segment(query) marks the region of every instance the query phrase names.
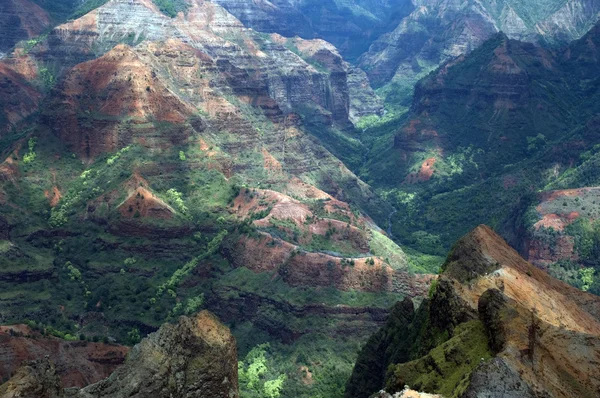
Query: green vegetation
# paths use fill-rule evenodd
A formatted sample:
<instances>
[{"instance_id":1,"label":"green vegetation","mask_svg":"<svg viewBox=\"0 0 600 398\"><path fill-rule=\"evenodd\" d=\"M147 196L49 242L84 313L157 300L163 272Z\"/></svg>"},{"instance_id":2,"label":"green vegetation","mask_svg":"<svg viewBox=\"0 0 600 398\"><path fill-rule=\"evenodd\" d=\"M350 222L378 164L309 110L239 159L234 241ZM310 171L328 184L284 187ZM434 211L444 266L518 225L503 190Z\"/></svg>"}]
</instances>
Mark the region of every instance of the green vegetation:
<instances>
[{"instance_id":1,"label":"green vegetation","mask_svg":"<svg viewBox=\"0 0 600 398\"><path fill-rule=\"evenodd\" d=\"M39 44L47 39L47 34L43 34L41 35L36 37L25 41L23 45L23 49L26 54L28 53L35 47Z\"/></svg>"},{"instance_id":2,"label":"green vegetation","mask_svg":"<svg viewBox=\"0 0 600 398\"><path fill-rule=\"evenodd\" d=\"M32 163L35 160L36 156L35 151L34 153L36 143L37 141L35 137L33 137L29 139L28 144L28 152L23 155L23 163L26 164Z\"/></svg>"},{"instance_id":3,"label":"green vegetation","mask_svg":"<svg viewBox=\"0 0 600 398\"><path fill-rule=\"evenodd\" d=\"M267 357L266 358L267 351L270 347L268 343L264 343L255 347L248 353L243 361L238 362L239 381L241 393L244 397L269 398L277 398L279 397L286 378L285 374L281 374L273 378L267 378L269 374L269 369Z\"/></svg>"},{"instance_id":4,"label":"green vegetation","mask_svg":"<svg viewBox=\"0 0 600 398\"><path fill-rule=\"evenodd\" d=\"M171 187L166 193L167 198L169 203L171 203L178 211L184 215L188 214L188 209L183 200L182 195L182 194L175 189Z\"/></svg>"},{"instance_id":5,"label":"green vegetation","mask_svg":"<svg viewBox=\"0 0 600 398\"><path fill-rule=\"evenodd\" d=\"M228 230L222 230L207 244L205 252L201 255L192 259L181 268L176 270L170 278L163 284L159 286L157 296L162 295L165 291L169 292L173 292L178 285L197 265L200 261L214 254L219 248L223 240L228 233Z\"/></svg>"},{"instance_id":6,"label":"green vegetation","mask_svg":"<svg viewBox=\"0 0 600 398\"><path fill-rule=\"evenodd\" d=\"M184 0L152 0L158 7L162 13L172 18L175 18L179 12L185 12L189 8L189 4Z\"/></svg>"}]
</instances>

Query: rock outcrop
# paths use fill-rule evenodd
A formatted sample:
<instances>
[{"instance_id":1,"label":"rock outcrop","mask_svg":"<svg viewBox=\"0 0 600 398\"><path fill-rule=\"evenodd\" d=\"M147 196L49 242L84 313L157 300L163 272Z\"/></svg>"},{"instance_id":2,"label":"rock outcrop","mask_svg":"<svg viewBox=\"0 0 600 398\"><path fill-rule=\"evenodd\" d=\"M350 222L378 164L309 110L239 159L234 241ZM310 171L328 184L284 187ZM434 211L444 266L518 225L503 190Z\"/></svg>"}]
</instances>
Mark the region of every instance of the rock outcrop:
<instances>
[{"instance_id":1,"label":"rock outcrop","mask_svg":"<svg viewBox=\"0 0 600 398\"><path fill-rule=\"evenodd\" d=\"M29 362L20 368L13 377L12 377L5 383L0 386L0 395L4 398L60 398L63 396L61 391L60 380L52 363L46 358Z\"/></svg>"},{"instance_id":2,"label":"rock outcrop","mask_svg":"<svg viewBox=\"0 0 600 398\"><path fill-rule=\"evenodd\" d=\"M163 15L152 2L147 0L112 0L78 19L56 27L48 36L48 40L35 48L36 57L61 69L96 58L122 43L134 46L145 40L149 42L165 42L171 40L187 45L192 57L185 62L189 66L209 60L213 71L218 72L225 81L219 84L227 83L235 94L250 96L269 96L283 110L289 113L292 109L312 103L330 114L334 123L347 123L349 109L348 80L349 67L343 63L337 51L325 42L311 41L310 46L333 56L340 67L338 71L320 71L291 50L294 46L293 40L280 37L268 38L244 27L241 22L217 4L209 1L192 0L186 13L173 19Z\"/></svg>"},{"instance_id":3,"label":"rock outcrop","mask_svg":"<svg viewBox=\"0 0 600 398\"><path fill-rule=\"evenodd\" d=\"M600 374L596 365L600 347L600 298L583 292L553 278L525 261L488 227L480 226L457 243L448 258L430 300L421 306L411 321L398 324L392 319L363 349L346 393L346 397L359 397L362 386L373 384L372 379L360 381L365 364L378 363L379 369L388 369L385 386L389 393L400 391L407 385L421 391L459 397L494 396L498 394L508 397L577 397L597 395L600 387ZM404 349L403 357L390 358L389 354ZM389 343L383 347L373 344L387 339Z\"/></svg>"},{"instance_id":4,"label":"rock outcrop","mask_svg":"<svg viewBox=\"0 0 600 398\"><path fill-rule=\"evenodd\" d=\"M402 18L415 9L411 1L382 1L374 2L362 0L353 0L342 3L331 0L316 2L309 0L293 1L289 0L259 1L249 2L238 0L216 0L216 2L225 8L239 19L247 26L262 32L274 32L288 37L299 36L306 39L323 38L333 44L343 52L345 59L356 59L382 33L392 28Z\"/></svg>"},{"instance_id":5,"label":"rock outcrop","mask_svg":"<svg viewBox=\"0 0 600 398\"><path fill-rule=\"evenodd\" d=\"M0 386L0 396L9 398L26 397L53 398L67 397L90 398L111 397L115 398L134 397L142 398L151 397L161 398L174 397L198 397L239 398L238 384L236 343L228 328L219 322L217 318L206 310L191 318L181 317L176 324L165 324L156 332L148 336L131 350L124 365L120 367L108 378L79 390L75 389L62 390L55 366L47 359L35 361L24 366L6 383Z\"/></svg>"},{"instance_id":6,"label":"rock outcrop","mask_svg":"<svg viewBox=\"0 0 600 398\"><path fill-rule=\"evenodd\" d=\"M75 396L79 398L109 397L154 397L161 398L174 397L198 397L237 398L239 394L238 389L237 358L236 343L228 328L219 322L217 318L206 310L191 318L183 317L175 324L165 324L157 332L150 335L132 349L125 364L114 372L109 378L80 390Z\"/></svg>"}]
</instances>

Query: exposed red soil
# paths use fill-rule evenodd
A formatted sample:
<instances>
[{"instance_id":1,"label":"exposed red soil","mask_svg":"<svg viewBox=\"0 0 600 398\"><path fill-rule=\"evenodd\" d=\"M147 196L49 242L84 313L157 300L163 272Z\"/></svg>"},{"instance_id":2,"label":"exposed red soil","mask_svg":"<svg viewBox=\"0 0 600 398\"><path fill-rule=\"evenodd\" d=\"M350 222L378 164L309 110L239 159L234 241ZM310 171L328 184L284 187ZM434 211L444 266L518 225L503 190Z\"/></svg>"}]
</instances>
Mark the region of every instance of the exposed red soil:
<instances>
[{"instance_id":1,"label":"exposed red soil","mask_svg":"<svg viewBox=\"0 0 600 398\"><path fill-rule=\"evenodd\" d=\"M264 168L268 171L274 173L282 173L283 169L281 163L270 154L269 151L264 148L263 147L262 152L262 153L264 161Z\"/></svg>"},{"instance_id":2,"label":"exposed red soil","mask_svg":"<svg viewBox=\"0 0 600 398\"><path fill-rule=\"evenodd\" d=\"M0 378L7 379L17 370L24 361L39 359L49 356L55 362L57 371L62 381L64 387L82 387L101 380L109 376L118 366L122 364L129 349L123 346L110 344L96 343L81 341L67 341L52 337L43 336L24 325L14 325L12 326L0 326L0 373Z\"/></svg>"},{"instance_id":3,"label":"exposed red soil","mask_svg":"<svg viewBox=\"0 0 600 398\"><path fill-rule=\"evenodd\" d=\"M168 136L162 136L161 131L151 126L147 127L149 122L165 122L176 125L181 124L190 116L197 112L193 107L182 102L158 77L154 70L139 58L138 54L126 45L118 45L100 58L77 65L69 72L51 109L52 120L60 138L74 147L75 151L85 158L93 158L101 153L119 149L124 142L137 140L140 144L153 148L160 148L172 145L172 140L183 141L189 133L169 131ZM128 122L129 135L120 128L124 122Z\"/></svg>"},{"instance_id":4,"label":"exposed red soil","mask_svg":"<svg viewBox=\"0 0 600 398\"><path fill-rule=\"evenodd\" d=\"M0 181L10 181L15 182L18 174L18 169L16 163L11 154L4 162L0 164ZM16 155L19 151L15 151L14 154Z\"/></svg>"},{"instance_id":5,"label":"exposed red soil","mask_svg":"<svg viewBox=\"0 0 600 398\"><path fill-rule=\"evenodd\" d=\"M84 95L96 97L93 101L87 102L97 108L93 110L109 116L126 116L144 119L152 117L160 121L166 121L174 123L181 123L190 115L194 113L193 109L180 101L161 81L157 79L151 68L143 62L131 48L125 45L119 45L98 59L75 66L67 78L63 91L70 99L69 103L76 104L75 97Z\"/></svg>"},{"instance_id":6,"label":"exposed red soil","mask_svg":"<svg viewBox=\"0 0 600 398\"><path fill-rule=\"evenodd\" d=\"M319 253L300 253L290 258L285 266L284 281L293 286L330 286L340 290L353 290L371 292L393 291L394 270L378 258L374 258L375 265L367 265L367 259L347 259L355 264L342 263L343 259Z\"/></svg>"},{"instance_id":7,"label":"exposed red soil","mask_svg":"<svg viewBox=\"0 0 600 398\"><path fill-rule=\"evenodd\" d=\"M563 231L565 227L575 221L581 215L577 212L571 212L567 214L556 215L558 214L544 214L540 220L534 224L534 228L538 229L542 227L548 228L552 228L557 231Z\"/></svg>"},{"instance_id":8,"label":"exposed red soil","mask_svg":"<svg viewBox=\"0 0 600 398\"><path fill-rule=\"evenodd\" d=\"M154 195L151 191L143 187L138 187L129 196L117 209L123 218L135 218L139 217L143 218L162 219L171 219L174 213L172 208L162 200Z\"/></svg>"},{"instance_id":9,"label":"exposed red soil","mask_svg":"<svg viewBox=\"0 0 600 398\"><path fill-rule=\"evenodd\" d=\"M289 195L303 200L326 199L333 199L330 195L319 189L311 185L305 183L297 177L292 177L288 184L287 184L285 193Z\"/></svg>"},{"instance_id":10,"label":"exposed red soil","mask_svg":"<svg viewBox=\"0 0 600 398\"><path fill-rule=\"evenodd\" d=\"M413 184L415 183L429 181L432 177L434 173L435 169L434 167L437 160L434 156L425 160L422 164L418 172L414 173L410 173L405 179L404 183L409 184Z\"/></svg>"},{"instance_id":11,"label":"exposed red soil","mask_svg":"<svg viewBox=\"0 0 600 398\"><path fill-rule=\"evenodd\" d=\"M57 186L54 186L51 191L47 190L44 193L45 197L49 200L49 203L51 207L56 207L62 197L62 195L60 191Z\"/></svg>"},{"instance_id":12,"label":"exposed red soil","mask_svg":"<svg viewBox=\"0 0 600 398\"><path fill-rule=\"evenodd\" d=\"M574 247L574 239L570 236L561 235L557 237L550 243L539 240L531 240L527 242L527 257L530 262L536 266L544 268L553 263L563 260L577 261L579 259Z\"/></svg>"},{"instance_id":13,"label":"exposed red soil","mask_svg":"<svg viewBox=\"0 0 600 398\"><path fill-rule=\"evenodd\" d=\"M259 238L249 238L245 236L238 241L235 246L235 254L232 259L235 267L246 267L255 272L261 272L278 270L291 256L291 253L296 250L296 246L281 240L276 240L266 233L260 233Z\"/></svg>"}]
</instances>

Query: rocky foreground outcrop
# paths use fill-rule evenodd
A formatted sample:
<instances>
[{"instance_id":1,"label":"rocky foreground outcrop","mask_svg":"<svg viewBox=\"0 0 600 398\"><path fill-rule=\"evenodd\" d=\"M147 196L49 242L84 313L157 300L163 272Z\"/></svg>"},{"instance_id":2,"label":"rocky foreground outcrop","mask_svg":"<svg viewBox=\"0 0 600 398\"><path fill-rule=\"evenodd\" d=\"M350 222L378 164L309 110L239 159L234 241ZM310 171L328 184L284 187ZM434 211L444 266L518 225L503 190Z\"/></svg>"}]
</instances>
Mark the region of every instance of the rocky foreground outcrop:
<instances>
[{"instance_id":1,"label":"rocky foreground outcrop","mask_svg":"<svg viewBox=\"0 0 600 398\"><path fill-rule=\"evenodd\" d=\"M600 393L600 370L597 365L600 357L600 298L583 292L553 278L524 260L487 226L480 226L460 240L449 255L439 279L429 299L415 313L410 300L398 304L384 327L363 348L347 387L346 397L365 397L384 388L391 394L402 391L407 385L416 390L453 397L595 397Z\"/></svg>"},{"instance_id":2,"label":"rocky foreground outcrop","mask_svg":"<svg viewBox=\"0 0 600 398\"><path fill-rule=\"evenodd\" d=\"M61 391L59 378L53 364L46 359L29 363L18 371L14 377L0 387L0 397L28 397L49 398L70 397L85 398L108 397L118 398L125 397L157 397L200 397L235 398L239 397L238 386L236 343L228 328L219 322L217 318L206 310L192 318L181 317L176 324L165 324L157 332L150 335L132 349L124 365L118 369L108 378L79 390L73 389Z\"/></svg>"}]
</instances>

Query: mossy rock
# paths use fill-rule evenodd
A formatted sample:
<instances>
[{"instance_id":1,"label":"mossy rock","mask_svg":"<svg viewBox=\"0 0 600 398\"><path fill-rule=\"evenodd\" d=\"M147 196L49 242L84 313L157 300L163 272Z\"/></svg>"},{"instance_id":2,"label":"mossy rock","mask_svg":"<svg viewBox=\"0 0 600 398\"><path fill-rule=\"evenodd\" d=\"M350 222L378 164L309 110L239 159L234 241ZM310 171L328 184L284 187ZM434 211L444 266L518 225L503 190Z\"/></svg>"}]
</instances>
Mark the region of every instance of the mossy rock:
<instances>
[{"instance_id":1,"label":"mossy rock","mask_svg":"<svg viewBox=\"0 0 600 398\"><path fill-rule=\"evenodd\" d=\"M467 389L471 373L482 361L486 361L492 358L484 326L480 321L471 321L459 325L455 330L454 336L449 340L433 349L424 357L407 363L389 366L386 386L386 391L391 392L401 391L407 385L414 389L430 393L441 394L446 397L458 397Z\"/></svg>"}]
</instances>

